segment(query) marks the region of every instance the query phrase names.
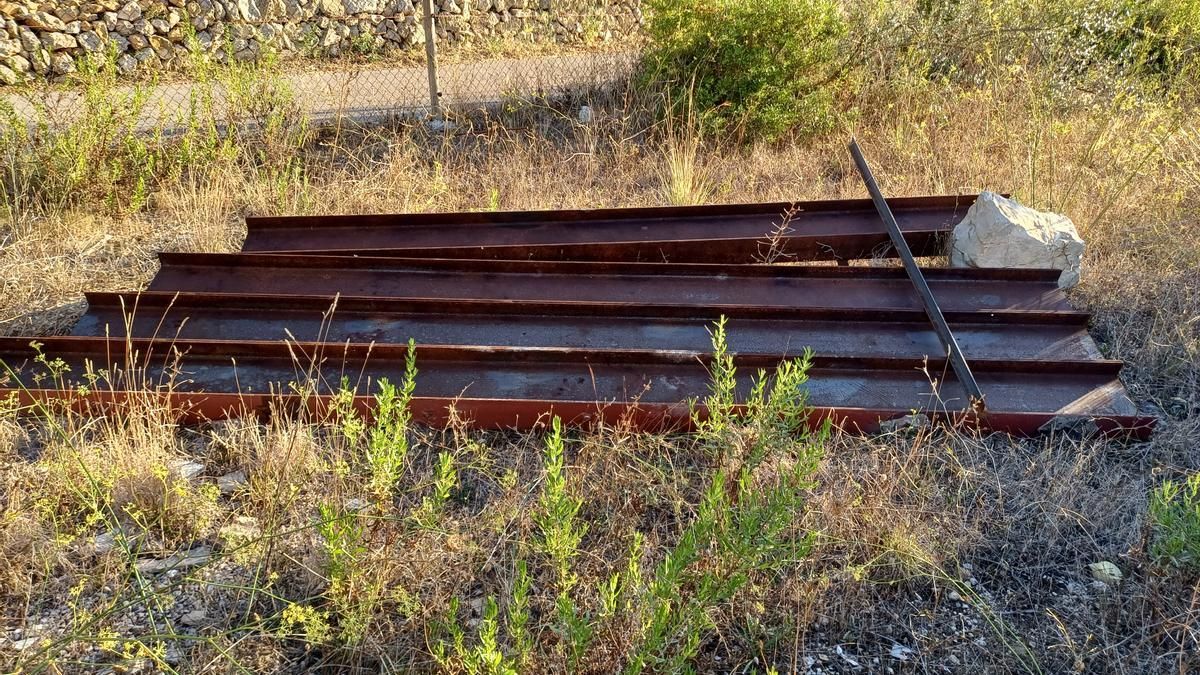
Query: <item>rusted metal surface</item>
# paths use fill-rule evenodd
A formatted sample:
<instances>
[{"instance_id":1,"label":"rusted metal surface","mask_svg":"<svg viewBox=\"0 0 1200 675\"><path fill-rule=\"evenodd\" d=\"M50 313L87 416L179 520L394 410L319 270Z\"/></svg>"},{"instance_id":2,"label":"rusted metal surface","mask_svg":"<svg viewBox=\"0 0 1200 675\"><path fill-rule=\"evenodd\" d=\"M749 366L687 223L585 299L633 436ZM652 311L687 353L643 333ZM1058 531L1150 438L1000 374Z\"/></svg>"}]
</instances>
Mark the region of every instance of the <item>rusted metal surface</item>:
<instances>
[{"instance_id":1,"label":"rusted metal surface","mask_svg":"<svg viewBox=\"0 0 1200 675\"><path fill-rule=\"evenodd\" d=\"M901 268L608 263L483 261L222 254L161 254L162 266L148 290L175 292L347 296L405 299L551 301L671 304L706 307L721 311L727 307L746 306L878 310L921 309L921 301ZM1043 270L985 270L934 268L926 272L931 287L945 311L1029 310L1073 312L1064 294L1058 289L1056 273Z\"/></svg>"},{"instance_id":2,"label":"rusted metal surface","mask_svg":"<svg viewBox=\"0 0 1200 675\"><path fill-rule=\"evenodd\" d=\"M817 353L808 385L814 420L827 418L866 432L914 411L1002 431L1033 434L1051 421L1090 419L1104 431L1148 434L1153 421L1139 415L1119 381L1119 363L1103 360L1086 330L1087 315L1072 309L1052 270L925 269L920 271L988 399L987 415L968 410L968 393L947 363L945 348L927 318L923 298L900 266L754 265L788 204L668 209L270 219L250 219L246 254L161 254L161 271L142 294L88 294L89 309L69 337L40 338L42 353L70 367L63 382L46 374L27 338L0 339L0 357L13 371L0 374L0 388L27 404L54 399L94 411L147 396L163 399L189 418L212 419L288 406L320 409L344 380L356 390L355 405L368 410L379 378L401 379L407 340L418 344L417 418L435 424L445 422L451 404L482 428L530 428L554 413L575 424L628 418L644 428L686 428L691 420L688 402L708 393L712 324L726 316L729 345L736 354L744 394L752 374L812 349ZM892 256L888 233L869 200L800 204L781 240L785 260ZM963 216L972 197L889 200L905 242L917 256L941 252L941 237Z\"/></svg>"},{"instance_id":3,"label":"rusted metal surface","mask_svg":"<svg viewBox=\"0 0 1200 675\"><path fill-rule=\"evenodd\" d=\"M149 337L222 340L306 340L336 342L404 343L411 338L426 345L455 345L576 348L583 349L705 350L711 347L711 328L722 315L727 316L730 348L744 355L797 355L807 347L826 356L859 356L876 354L917 359L941 354L940 344L920 310L879 311L733 307L720 311L705 307L636 304L495 302L481 301L448 303L436 300L396 300L348 297L264 296L149 292L140 294L88 294L89 310L72 331L77 336ZM988 312L954 313L954 327L965 350L973 357L1003 359L1088 360L1100 354L1086 330L1087 314L1075 312Z\"/></svg>"},{"instance_id":4,"label":"rusted metal surface","mask_svg":"<svg viewBox=\"0 0 1200 675\"><path fill-rule=\"evenodd\" d=\"M870 200L851 200L712 206L546 211L248 218L245 252L302 253L372 256L532 260L737 263L752 263L768 257L796 261L895 257L894 250ZM888 200L910 247L917 256L941 256L946 235L961 220L977 195L899 198Z\"/></svg>"},{"instance_id":5,"label":"rusted metal surface","mask_svg":"<svg viewBox=\"0 0 1200 675\"><path fill-rule=\"evenodd\" d=\"M263 410L272 399L291 405L318 404L344 381L364 395L381 376L395 380L403 370L405 348L401 345L117 339L82 337L43 338L41 352L66 364L70 381L55 385L26 339L0 338L0 358L7 366L0 384L27 402L52 398L83 404L125 400L136 392L154 392L196 417L211 419ZM574 423L630 416L642 426L687 426L687 399L704 396L708 388L707 353L690 351L596 350L418 346L419 373L414 408L421 420L443 422L452 403L479 426L529 428L555 413ZM991 408L983 422L988 428L1030 434L1055 419L1087 418L1106 430L1148 434L1152 421L1137 415L1118 378L1119 361L1053 361L980 359L974 363L979 381L989 392ZM953 416L966 405L966 394L953 378L942 380L948 368L941 359L816 357L808 389L815 417L831 416L838 422L871 432L884 420L920 410L934 416ZM742 394L751 386L747 373L779 363L778 356L739 356ZM363 395L357 404L369 407L371 398ZM72 385L79 382L88 385L84 393Z\"/></svg>"}]
</instances>

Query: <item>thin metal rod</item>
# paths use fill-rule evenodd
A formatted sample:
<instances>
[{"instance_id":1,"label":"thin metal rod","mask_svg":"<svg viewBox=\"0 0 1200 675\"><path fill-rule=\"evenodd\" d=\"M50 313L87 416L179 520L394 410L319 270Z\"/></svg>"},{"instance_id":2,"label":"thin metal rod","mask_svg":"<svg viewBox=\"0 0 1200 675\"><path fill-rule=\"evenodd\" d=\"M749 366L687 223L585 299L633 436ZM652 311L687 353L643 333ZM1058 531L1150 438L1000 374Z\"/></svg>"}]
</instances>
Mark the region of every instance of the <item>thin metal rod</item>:
<instances>
[{"instance_id":1,"label":"thin metal rod","mask_svg":"<svg viewBox=\"0 0 1200 675\"><path fill-rule=\"evenodd\" d=\"M930 288L917 264L893 214L876 182L856 140L852 138L849 148L854 160L875 205L888 231L889 235L910 279L920 295L925 311L946 351L955 374L970 398L971 408L981 411L985 409L984 396Z\"/></svg>"},{"instance_id":2,"label":"thin metal rod","mask_svg":"<svg viewBox=\"0 0 1200 675\"><path fill-rule=\"evenodd\" d=\"M425 34L431 115L433 119L441 119L440 90L438 79L435 18L432 0L423 0L423 29Z\"/></svg>"}]
</instances>

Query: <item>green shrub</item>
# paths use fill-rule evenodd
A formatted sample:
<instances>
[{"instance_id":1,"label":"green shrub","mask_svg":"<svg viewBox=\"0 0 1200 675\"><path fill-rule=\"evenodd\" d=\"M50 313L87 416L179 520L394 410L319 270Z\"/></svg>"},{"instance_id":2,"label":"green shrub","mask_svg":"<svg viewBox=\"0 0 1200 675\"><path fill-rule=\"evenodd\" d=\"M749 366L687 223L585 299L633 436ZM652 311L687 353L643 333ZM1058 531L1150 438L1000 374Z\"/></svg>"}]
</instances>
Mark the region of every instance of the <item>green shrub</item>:
<instances>
[{"instance_id":1,"label":"green shrub","mask_svg":"<svg viewBox=\"0 0 1200 675\"><path fill-rule=\"evenodd\" d=\"M870 64L875 76L918 72L932 80L948 80L975 86L1015 67L1042 66L1057 84L1095 90L1098 85L1123 84L1125 76L1142 77L1167 85L1186 81L1200 45L1200 0L916 0L886 0L876 3L847 2L848 22L864 54L877 54Z\"/></svg>"},{"instance_id":2,"label":"green shrub","mask_svg":"<svg viewBox=\"0 0 1200 675\"><path fill-rule=\"evenodd\" d=\"M1150 514L1153 531L1151 554L1160 564L1169 565L1200 572L1200 472L1195 472L1181 482L1167 481L1151 493Z\"/></svg>"},{"instance_id":3,"label":"green shrub","mask_svg":"<svg viewBox=\"0 0 1200 675\"><path fill-rule=\"evenodd\" d=\"M834 0L647 0L651 16L647 27L652 40L643 65L643 83L662 86L673 105L693 104L707 129L718 132L743 131L749 139L773 140L792 130L800 135L814 135L834 128L836 121L834 95L844 70L839 64L839 46L847 29Z\"/></svg>"}]
</instances>

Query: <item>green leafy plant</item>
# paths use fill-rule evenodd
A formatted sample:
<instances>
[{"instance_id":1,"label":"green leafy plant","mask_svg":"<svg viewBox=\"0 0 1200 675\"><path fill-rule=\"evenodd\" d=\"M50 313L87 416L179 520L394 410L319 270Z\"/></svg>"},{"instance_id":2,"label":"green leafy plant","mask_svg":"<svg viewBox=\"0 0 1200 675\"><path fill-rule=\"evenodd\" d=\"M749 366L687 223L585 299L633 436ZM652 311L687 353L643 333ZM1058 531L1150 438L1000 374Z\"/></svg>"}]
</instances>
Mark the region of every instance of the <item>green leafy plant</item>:
<instances>
[{"instance_id":1,"label":"green leafy plant","mask_svg":"<svg viewBox=\"0 0 1200 675\"><path fill-rule=\"evenodd\" d=\"M810 488L828 435L828 424L813 432L808 426L806 382L812 354L779 365L772 377L760 370L744 406L736 402L737 371L726 341L726 321L720 320L712 333L714 352L709 396L703 410L694 407L699 442L712 447L718 464L705 491L694 519L654 572L639 603L644 613L641 643L627 667L627 673L685 671L712 625L711 611L734 596L757 575L772 574L807 555L813 542L810 535L793 536L790 527L804 506L804 492Z\"/></svg>"},{"instance_id":2,"label":"green leafy plant","mask_svg":"<svg viewBox=\"0 0 1200 675\"><path fill-rule=\"evenodd\" d=\"M470 675L515 675L519 672L510 658L504 653L499 640L499 607L494 597L490 596L485 599L478 634L478 643L473 647L467 647L465 633L457 619L460 603L457 598L452 599L445 618L441 623L450 640L441 640L433 646L432 651L435 659L443 669L451 672L464 671Z\"/></svg>"},{"instance_id":3,"label":"green leafy plant","mask_svg":"<svg viewBox=\"0 0 1200 675\"><path fill-rule=\"evenodd\" d=\"M549 559L561 591L568 591L575 585L576 579L571 570L572 561L578 553L579 545L587 529L586 524L579 522L578 513L582 505L582 500L568 493L564 469L564 445L562 435L562 424L560 418L554 416L550 435L546 439L544 463L544 482L538 510L532 518L540 529L536 544L540 551Z\"/></svg>"},{"instance_id":4,"label":"green leafy plant","mask_svg":"<svg viewBox=\"0 0 1200 675\"><path fill-rule=\"evenodd\" d=\"M558 630L568 653L568 658L573 667L578 661L591 637L592 632L589 619L571 597L571 591L578 579L572 570L573 561L578 554L580 543L588 527L579 521L578 514L583 500L568 493L564 469L564 447L561 418L553 417L551 431L547 438L544 461L544 482L538 510L533 517L540 531L534 545L547 557L554 572L558 587L555 609L559 621Z\"/></svg>"},{"instance_id":5,"label":"green leafy plant","mask_svg":"<svg viewBox=\"0 0 1200 675\"><path fill-rule=\"evenodd\" d=\"M389 495L403 473L410 444L409 433L412 416L410 408L411 399L415 390L417 373L415 342L410 339L406 359L406 371L400 387L393 386L385 377L378 382L379 392L375 397L375 419L367 440L366 458L370 476L370 487L379 497Z\"/></svg>"},{"instance_id":6,"label":"green leafy plant","mask_svg":"<svg viewBox=\"0 0 1200 675\"><path fill-rule=\"evenodd\" d=\"M517 666L525 666L531 661L533 649L532 638L528 627L530 619L529 600L529 595L532 585L532 580L528 572L527 564L522 560L518 560L510 599L507 605L506 613L508 632L516 653Z\"/></svg>"},{"instance_id":7,"label":"green leafy plant","mask_svg":"<svg viewBox=\"0 0 1200 675\"><path fill-rule=\"evenodd\" d=\"M424 497L420 506L413 517L417 524L426 528L433 528L446 503L450 499L452 491L459 485L459 476L455 465L453 456L447 451L439 454L435 470L432 495Z\"/></svg>"},{"instance_id":8,"label":"green leafy plant","mask_svg":"<svg viewBox=\"0 0 1200 675\"><path fill-rule=\"evenodd\" d=\"M740 0L648 0L650 45L643 66L643 81L661 84L674 102L692 101L706 126L716 131L743 129L750 139L774 140L789 132L812 136L833 129L837 118L834 96L846 69L840 64L839 47L847 29L834 0L762 0L751 3Z\"/></svg>"},{"instance_id":9,"label":"green leafy plant","mask_svg":"<svg viewBox=\"0 0 1200 675\"><path fill-rule=\"evenodd\" d=\"M1159 563L1200 572L1200 472L1195 472L1180 481L1168 480L1152 491L1150 501L1150 516L1153 532L1153 538L1150 553Z\"/></svg>"}]
</instances>

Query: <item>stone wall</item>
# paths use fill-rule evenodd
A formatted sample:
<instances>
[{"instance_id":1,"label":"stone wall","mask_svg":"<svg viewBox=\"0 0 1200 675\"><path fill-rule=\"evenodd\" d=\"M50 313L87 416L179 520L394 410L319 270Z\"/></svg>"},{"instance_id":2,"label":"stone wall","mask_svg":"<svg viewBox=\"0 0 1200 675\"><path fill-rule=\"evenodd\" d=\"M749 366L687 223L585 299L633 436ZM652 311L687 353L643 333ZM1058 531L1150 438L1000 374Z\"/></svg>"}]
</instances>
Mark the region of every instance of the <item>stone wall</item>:
<instances>
[{"instance_id":1,"label":"stone wall","mask_svg":"<svg viewBox=\"0 0 1200 675\"><path fill-rule=\"evenodd\" d=\"M424 44L419 0L0 0L0 84L15 84L34 78L61 79L76 71L85 55L101 56L113 49L119 73L130 74L149 69L177 68L186 63L192 45L218 59L253 60L268 49L285 55L336 56L352 51L368 54L415 48ZM621 39L636 34L643 20L638 0L434 0L439 41L448 45L478 43L503 37L534 42L578 43Z\"/></svg>"}]
</instances>

